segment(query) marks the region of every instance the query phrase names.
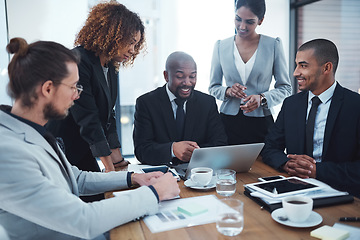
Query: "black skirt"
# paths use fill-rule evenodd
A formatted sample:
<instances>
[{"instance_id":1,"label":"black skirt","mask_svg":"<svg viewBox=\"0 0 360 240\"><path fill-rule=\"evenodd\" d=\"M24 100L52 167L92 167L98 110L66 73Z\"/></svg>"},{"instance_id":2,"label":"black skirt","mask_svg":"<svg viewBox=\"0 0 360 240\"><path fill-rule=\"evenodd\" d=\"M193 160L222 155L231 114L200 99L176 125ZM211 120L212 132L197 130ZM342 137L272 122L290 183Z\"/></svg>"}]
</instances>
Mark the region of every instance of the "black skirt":
<instances>
[{"instance_id":1,"label":"black skirt","mask_svg":"<svg viewBox=\"0 0 360 240\"><path fill-rule=\"evenodd\" d=\"M274 123L272 115L267 116L263 117L249 117L244 115L241 109L238 114L234 116L220 113L225 129L226 133L228 137L228 144L231 145L245 144L254 143L259 143L264 142L266 134L267 134L269 129Z\"/></svg>"}]
</instances>

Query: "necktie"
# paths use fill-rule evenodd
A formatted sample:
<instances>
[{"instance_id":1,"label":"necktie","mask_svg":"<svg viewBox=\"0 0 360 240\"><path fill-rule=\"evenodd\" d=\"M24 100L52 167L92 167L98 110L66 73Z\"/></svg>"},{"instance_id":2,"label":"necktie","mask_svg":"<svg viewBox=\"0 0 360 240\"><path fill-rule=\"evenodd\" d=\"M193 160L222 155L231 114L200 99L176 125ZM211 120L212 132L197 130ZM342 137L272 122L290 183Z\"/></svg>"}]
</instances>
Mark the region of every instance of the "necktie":
<instances>
[{"instance_id":1,"label":"necktie","mask_svg":"<svg viewBox=\"0 0 360 240\"><path fill-rule=\"evenodd\" d=\"M312 99L312 105L309 113L307 122L306 127L306 136L305 140L306 146L306 155L313 157L313 140L314 132L315 120L318 107L321 102L321 100L316 96L315 95Z\"/></svg>"},{"instance_id":2,"label":"necktie","mask_svg":"<svg viewBox=\"0 0 360 240\"><path fill-rule=\"evenodd\" d=\"M183 139L183 135L185 119L184 104L185 100L180 98L177 98L174 100L178 107L177 106L176 117L176 122L178 135L178 139L181 140Z\"/></svg>"}]
</instances>

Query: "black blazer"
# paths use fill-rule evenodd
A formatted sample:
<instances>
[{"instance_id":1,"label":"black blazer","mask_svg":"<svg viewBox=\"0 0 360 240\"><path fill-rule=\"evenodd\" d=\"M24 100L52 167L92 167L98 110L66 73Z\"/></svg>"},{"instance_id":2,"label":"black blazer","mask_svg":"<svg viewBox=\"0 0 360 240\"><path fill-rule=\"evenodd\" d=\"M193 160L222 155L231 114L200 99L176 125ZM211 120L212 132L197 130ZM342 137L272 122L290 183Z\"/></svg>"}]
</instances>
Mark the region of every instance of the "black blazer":
<instances>
[{"instance_id":1,"label":"black blazer","mask_svg":"<svg viewBox=\"0 0 360 240\"><path fill-rule=\"evenodd\" d=\"M162 164L166 164L171 161L179 163L179 159L172 159L171 150L172 143L177 139L176 124L172 108L169 98L166 91L166 85L165 85L141 96L137 99L136 104L133 138L134 142L135 152L137 159L143 163L155 165ZM195 90L192 97L186 102L186 111L184 135L184 140L197 142L200 147L206 147L223 145L227 145L227 138L219 115L214 97Z\"/></svg>"},{"instance_id":2,"label":"black blazer","mask_svg":"<svg viewBox=\"0 0 360 240\"><path fill-rule=\"evenodd\" d=\"M360 95L344 88L337 83L331 102L326 123L323 149L322 162L316 164L316 178L336 188L348 191L355 195L360 196ZM270 131L265 141L265 146L262 152L263 161L274 168L279 169L288 161L286 154L304 154L305 150L305 132L307 108L308 92L302 92L285 99L281 110L273 128ZM283 152L286 148L286 153Z\"/></svg>"},{"instance_id":3,"label":"black blazer","mask_svg":"<svg viewBox=\"0 0 360 240\"><path fill-rule=\"evenodd\" d=\"M83 92L80 97L70 109L69 114L64 120L58 121L51 121L47 127L56 137L61 137L64 142L66 155L70 162L75 165L85 154L89 154L90 148L93 157L107 156L111 154L110 149L120 147L118 136L116 130L115 113L113 109L117 97L118 87L118 76L113 65L109 63L109 73L108 75L109 87L106 81L103 70L101 66L99 57L95 56L93 52L86 50L82 47L77 47L74 51L79 51L81 56L81 61L78 66L79 70L79 82L84 88Z\"/></svg>"}]
</instances>

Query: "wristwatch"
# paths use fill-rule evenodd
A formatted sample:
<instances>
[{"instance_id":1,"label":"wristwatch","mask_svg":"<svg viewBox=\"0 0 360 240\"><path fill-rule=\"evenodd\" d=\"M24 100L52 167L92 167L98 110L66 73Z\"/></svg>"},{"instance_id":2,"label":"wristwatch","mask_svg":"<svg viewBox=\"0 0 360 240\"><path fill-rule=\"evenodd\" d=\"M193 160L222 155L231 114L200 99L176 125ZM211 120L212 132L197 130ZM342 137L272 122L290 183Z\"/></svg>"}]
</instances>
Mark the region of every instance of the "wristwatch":
<instances>
[{"instance_id":1,"label":"wristwatch","mask_svg":"<svg viewBox=\"0 0 360 240\"><path fill-rule=\"evenodd\" d=\"M262 92L260 95L260 106L265 107L267 106L267 100L264 94Z\"/></svg>"}]
</instances>

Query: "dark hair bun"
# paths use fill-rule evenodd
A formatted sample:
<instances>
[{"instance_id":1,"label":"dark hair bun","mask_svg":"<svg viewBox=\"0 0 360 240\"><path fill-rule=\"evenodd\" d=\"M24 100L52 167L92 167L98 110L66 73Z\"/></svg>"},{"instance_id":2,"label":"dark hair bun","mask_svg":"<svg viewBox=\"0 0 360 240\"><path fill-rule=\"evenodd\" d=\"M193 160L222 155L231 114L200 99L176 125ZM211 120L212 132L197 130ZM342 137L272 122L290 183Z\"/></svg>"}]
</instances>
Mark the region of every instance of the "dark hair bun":
<instances>
[{"instance_id":1,"label":"dark hair bun","mask_svg":"<svg viewBox=\"0 0 360 240\"><path fill-rule=\"evenodd\" d=\"M12 38L6 48L8 52L8 53L13 54L17 54L20 56L24 56L27 54L28 50L28 44L25 39L21 38Z\"/></svg>"}]
</instances>

